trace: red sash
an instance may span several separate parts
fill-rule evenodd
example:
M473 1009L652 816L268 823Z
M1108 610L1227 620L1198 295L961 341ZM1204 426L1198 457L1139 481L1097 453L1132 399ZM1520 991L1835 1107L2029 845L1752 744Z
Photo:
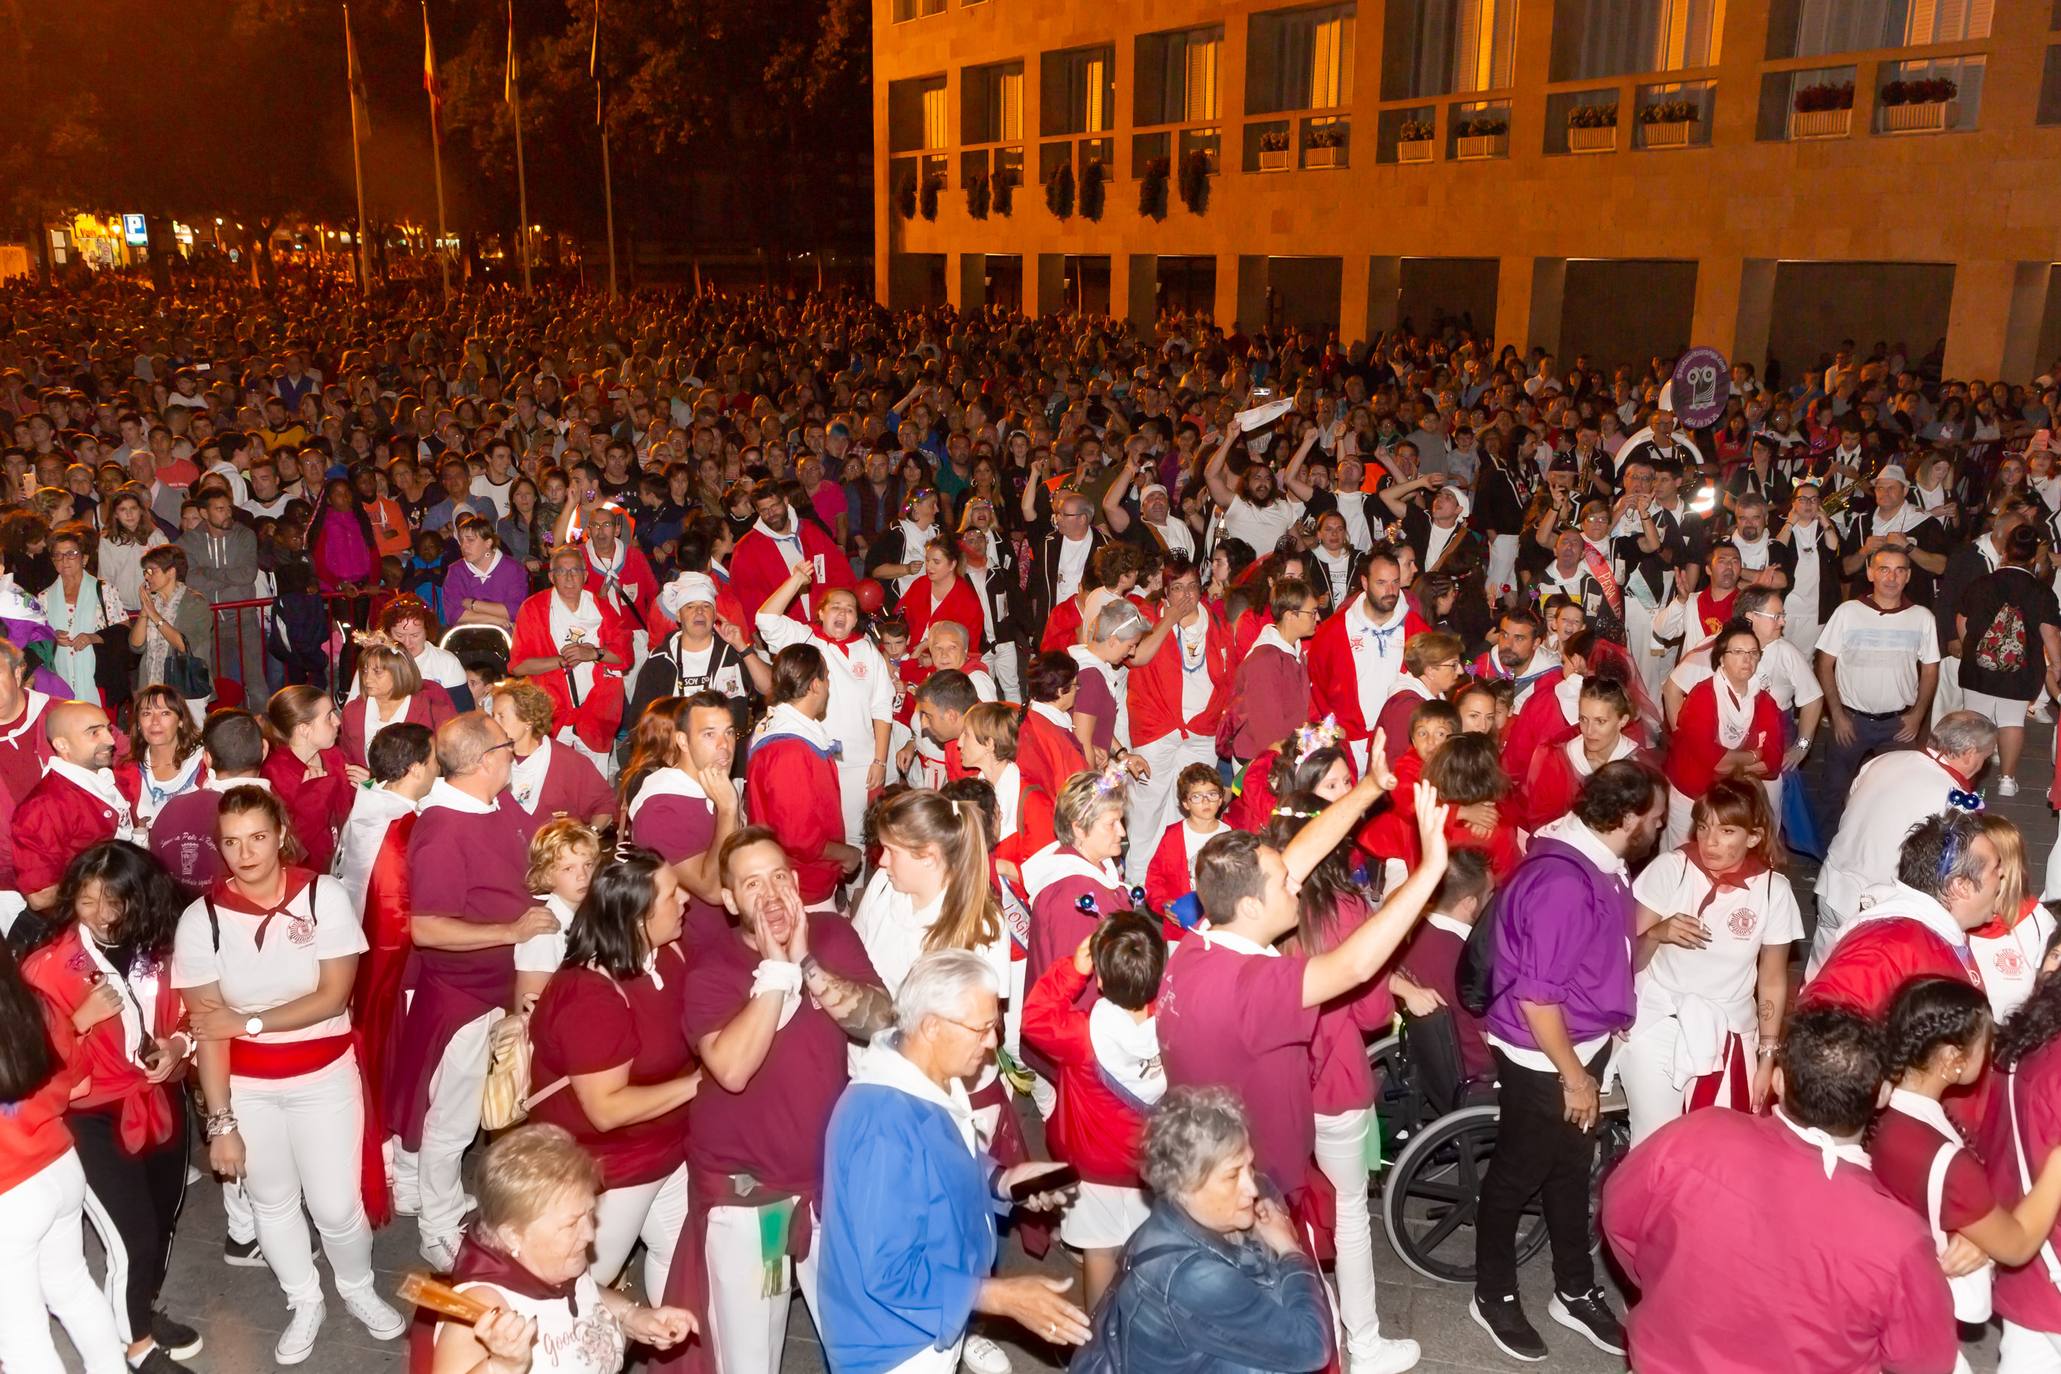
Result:
M293 1078L325 1068L353 1050L357 1036L350 1032L338 1035L292 1042L257 1042L240 1038L230 1041L230 1067L231 1075L270 1080ZM361 1196L370 1224L376 1228L390 1219L391 1213L376 1108L371 1096L369 1078L359 1073L363 1113L361 1136Z

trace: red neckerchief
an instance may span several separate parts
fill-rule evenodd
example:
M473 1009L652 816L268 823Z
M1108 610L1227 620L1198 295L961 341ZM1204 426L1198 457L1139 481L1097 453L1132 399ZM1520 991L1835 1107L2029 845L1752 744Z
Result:
M1995 939L2007 935L2030 914L2039 903L2039 898L2026 896L2022 901L2016 917L2008 921L2001 915L1994 917L1982 926L1968 932L1969 937Z
M1758 855L1750 851L1736 868L1724 874L1713 874L1702 861L1696 847L1695 841L1691 839L1682 845L1680 851L1690 866L1703 875L1711 884L1710 890L1698 905L1695 915L1700 919L1703 913L1720 894L1727 889L1744 890L1752 879L1769 871L1769 865Z
M1876 602L1872 593L1856 599L1859 603L1879 614L1887 615L1897 613L1908 607L1912 603L1906 602L1899 602L1897 606L1885 608Z
M282 871L284 881L279 902L270 906L262 905L243 894L227 876L219 880L211 895L215 903L246 915L257 915L260 919L253 942L261 951L270 924L289 907L298 895L312 884L315 874L309 870L288 865Z
M1953 777L1961 790L1965 791L1972 790L1972 780L1958 770L1945 763L1944 759L1932 749L1927 749L1925 754Z
M848 659L851 645L859 639L860 635L856 632L840 637L833 637L819 626L816 629L816 636L824 643L832 646Z

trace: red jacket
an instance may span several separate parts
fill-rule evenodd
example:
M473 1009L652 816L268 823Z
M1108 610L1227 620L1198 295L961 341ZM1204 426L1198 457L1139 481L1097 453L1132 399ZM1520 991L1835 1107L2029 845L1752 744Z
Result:
M1716 692L1717 680L1710 677L1691 690L1685 700L1667 751L1666 774L1671 785L1692 800L1702 798L1715 780L1717 766L1728 750L1719 742ZM1780 776L1786 736L1784 717L1769 692L1757 692L1744 747L1759 754L1769 779Z
M301 865L315 873L328 874L340 831L352 808L355 790L345 772L346 760L341 750L333 746L320 752L317 760L325 775L308 778L308 765L303 765L290 748L274 747L259 767L286 809L291 827L306 853Z
M170 1094L182 1091L183 1070L166 1084L152 1084L126 1051L122 1017L113 1015L70 1042L66 1057L68 1073L86 1084L84 1093L69 1104L73 1110L114 1109L122 1151L133 1157L170 1139L175 1121ZM70 1024L73 1015L95 985L100 969L83 947L83 929L75 920L48 944L31 954L22 964L22 975L43 1002L47 1016ZM184 1022L184 1003L170 984L168 962L157 966L158 988L151 1025L143 1029L154 1039L169 1038Z
M16 885L23 894L33 894L58 883L72 859L96 842L114 838L119 821L115 809L58 772L47 773L19 802L11 821Z
M1270 643L1260 644L1237 666L1233 681L1229 714L1232 727L1229 754L1235 758L1249 759L1282 740L1311 719L1312 673L1304 661Z
M730 558L730 587L747 617L739 623L749 626L767 599L789 577L789 566L773 538L754 527L739 539ZM823 557L824 575L794 598L784 613L799 623L807 623L813 614L815 597L820 588L854 586L851 560L818 525L795 516L804 557Z
M1140 748L1178 730L1213 739L1229 701L1232 677L1230 633L1214 610L1202 608L1208 622L1204 638L1204 665L1213 689L1203 709L1193 717L1182 718L1184 656L1176 634L1170 633L1149 662L1132 665L1127 678L1126 695L1132 748ZM1145 613L1156 625L1160 610L1154 607Z
M1026 708L1021 718L1016 759L1026 793L1036 788L1055 801L1068 779L1086 768L1085 755L1075 735L1039 715L1034 709Z
M1584 778L1578 775L1566 751L1573 741L1572 737L1534 751L1530 773L1504 803L1524 830L1535 831L1571 812ZM1635 748L1625 758L1657 767L1659 762L1646 750Z
M624 707L623 674L629 669L634 653L630 625L608 597L596 594L594 599L600 614L599 646L620 658L617 666L596 660L592 689L575 705L570 678L563 668L553 668L530 679L551 697L554 705L553 733L570 724L581 741L597 754L612 748ZM525 600L516 618L510 655L510 664L533 658L557 658L560 648L550 628L550 600L558 593L549 587Z
M1163 916L1173 902L1193 891L1194 886L1188 862L1184 834L1187 828L1184 818L1167 827L1157 845L1148 866L1145 883L1147 908Z
M446 690L440 684L425 680L419 690L408 698L402 714L395 723L408 722L426 725L433 733L441 724L456 716L455 707ZM371 709L368 699L362 695L346 702L342 710L338 746L350 763L363 767L367 766L367 712Z
M1092 976L1080 974L1071 956L1053 962L1026 994L1021 1030L1022 1038L1057 1070L1057 1103L1047 1123L1047 1142L1054 1157L1073 1165L1087 1182L1128 1187L1140 1187L1138 1168L1144 1117L1104 1082L1089 1036L1089 1012L1078 1004Z
M1330 715L1352 740L1370 737L1375 723L1364 718L1359 694L1356 669L1345 614L1356 598L1349 597L1345 605L1324 620L1305 647L1311 685L1311 717L1317 720ZM1401 639L1403 643L1432 627L1414 612L1406 612Z
M833 896L842 878L842 862L823 856L826 843L843 843L845 836L839 780L834 762L799 735L767 735L752 748L747 762L745 807L754 822L771 827L795 868L800 894L805 904L817 904Z

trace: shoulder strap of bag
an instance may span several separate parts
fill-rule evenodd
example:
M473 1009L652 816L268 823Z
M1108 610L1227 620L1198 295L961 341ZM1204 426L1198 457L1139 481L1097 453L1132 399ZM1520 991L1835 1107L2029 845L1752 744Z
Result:
M218 912L210 894L203 894L202 899L210 926L213 950L219 955L220 949L220 924Z
M525 1115L529 1114L536 1106L567 1087L571 1080L571 1075L564 1075L545 1087L522 1099L522 1110ZM620 982L604 973L603 977L618 993L628 1006L628 997ZM528 1027L525 1023L523 1034L526 1041L528 1036Z
M2016 1084L2018 1076L2018 1066L2014 1066L2005 1076L2007 1099L2007 1116L2009 1121L2021 1189L2029 1194L2033 1185L2024 1144L2021 1122L2016 1102ZM2040 1256L2051 1280L2057 1287L2061 1287L2061 1257L2058 1257L2050 1239L2041 1243Z

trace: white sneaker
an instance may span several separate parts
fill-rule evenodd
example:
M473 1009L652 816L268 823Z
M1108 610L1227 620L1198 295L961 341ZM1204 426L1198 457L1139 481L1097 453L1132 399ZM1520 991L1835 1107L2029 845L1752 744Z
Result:
M408 1322L397 1310L384 1302L371 1287L354 1292L342 1294L343 1302L348 1312L361 1323L375 1340L386 1341L398 1337L406 1331Z
M1420 1343L1410 1339L1377 1337L1371 1341L1354 1343L1347 1353L1345 1367L1347 1374L1403 1374L1417 1365L1421 1357Z
M984 1337L969 1334L966 1338L962 1350L962 1366L972 1374L1011 1374L1013 1366L1009 1356L997 1343Z
M423 1236L419 1244L419 1254L437 1275L448 1274L455 1265L457 1245L454 1240Z
M2019 785L2015 777L2004 775L1997 779L1997 792L2000 797L2013 797L2019 794Z
M319 1301L291 1306L289 1323L276 1342L274 1352L274 1363L283 1366L295 1365L305 1361L311 1354L326 1316L325 1304Z

